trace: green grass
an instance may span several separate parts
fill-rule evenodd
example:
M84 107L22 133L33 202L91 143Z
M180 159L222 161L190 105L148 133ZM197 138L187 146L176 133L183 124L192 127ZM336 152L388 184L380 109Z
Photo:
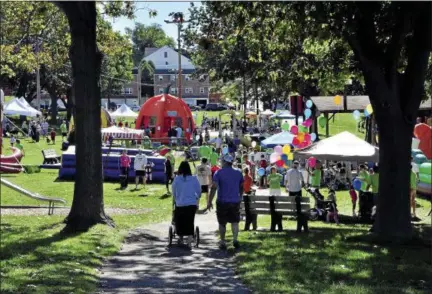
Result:
M348 223L337 226L333 223L329 224L319 221L309 221L310 234L295 234L296 225L295 221L290 220L283 223L285 232L281 233L263 232L242 232L239 237L243 248L238 255L236 261L238 272L246 284L257 293L393 293L426 293L432 291L432 285L429 280L432 274L430 246L384 246L374 245L361 237L367 235L370 225ZM426 217L430 207L430 202L418 197L418 214L423 220L416 228L430 228L430 217ZM351 215L351 202L347 191L337 192L338 209L341 215ZM269 217L258 217L258 227L270 228ZM349 217L342 217L342 222L349 221ZM326 195L327 191L323 189L322 194Z
M351 113L338 113L334 115L334 119L329 119L329 135L332 136L342 132L347 131L357 136L362 139L364 139L366 134L358 132L357 125L358 121L356 121ZM325 137L325 127L321 128L318 124L318 132L321 137ZM320 116L323 117L323 115Z
M243 247L236 259L238 271L244 282L257 293L424 293L431 289L423 281L429 282L432 273L430 264L431 256L428 248L374 246L360 239L354 240L349 238L365 235L369 227L357 224L336 225L309 221L311 233L307 235L294 234L295 221L284 221L284 226L290 231L282 233L259 232L255 233L241 232L240 237ZM152 184L139 191L118 191L119 183L104 183L104 200L106 208L150 209L146 212L128 215L112 215L116 223L116 229L97 224L87 232L67 237L59 234L64 225L62 216L17 216L3 215L1 220L0 271L2 293L93 293L97 287L98 275L97 268L103 264L104 259L116 253L129 230L150 223L154 223L169 219L171 215L171 198L164 197L165 187L159 184ZM70 207L73 197L74 182L56 181L58 170L44 170L35 174L1 175L7 179L27 189L47 196L64 198ZM46 205L2 186L0 194L0 205ZM38 144L22 140L26 153L23 164L42 164L41 150L54 147L41 140ZM356 134L356 123L350 114L337 114L334 127L330 127L331 135L346 129ZM351 215L351 204L348 192L337 192L337 202L341 214ZM431 221L425 217L430 208L430 202L419 198L418 215L424 219L422 226ZM269 217L259 217L259 227L269 228ZM60 155L60 136L54 148ZM219 112L207 112L207 116L217 116ZM201 122L203 113L199 111L197 122ZM9 141L5 138L3 146L9 146ZM176 165L181 163L178 157Z

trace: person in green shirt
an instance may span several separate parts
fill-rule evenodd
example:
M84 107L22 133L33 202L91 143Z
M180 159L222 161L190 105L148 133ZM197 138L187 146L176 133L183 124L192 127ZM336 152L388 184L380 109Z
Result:
M16 145L15 147L17 148L22 152L23 156L25 155L24 148L19 139L16 140Z
M377 200L379 188L379 170L378 166L375 165L373 168L373 172L369 174L369 182L367 187L366 190L370 190L369 189L371 186L372 190L375 206L377 202Z
M65 119L60 126L60 130L62 135L62 140L64 140L65 136L67 139L67 127Z
M417 185L417 177L416 173L412 170L412 166L411 165L410 176L410 201L412 212L412 216L413 218L417 218L416 213L416 201L415 201Z
M281 182L283 178L283 176L276 171L276 167L272 166L274 167L271 167L271 172L268 176L267 179L268 185L269 183L270 195L273 196L280 196L281 194L281 189L280 191L281 186Z
M362 184L361 183L360 193L363 193L368 191L368 189L370 181L369 173L368 173L365 165L363 164L359 167L360 169L359 174L357 178L362 181L361 182Z

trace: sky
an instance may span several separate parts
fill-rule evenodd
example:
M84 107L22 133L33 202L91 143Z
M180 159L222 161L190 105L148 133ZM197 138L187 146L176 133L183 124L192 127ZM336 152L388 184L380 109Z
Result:
M126 27L133 28L136 21L148 25L155 23L160 24L167 35L171 37L176 41L178 36L177 26L173 24L167 24L163 21L166 19L169 19L168 14L171 12L183 12L187 20L189 13L190 1L157 1L159 2L151 1L137 1L136 4L137 9L142 8L146 8L158 11L157 12L157 16L152 18L149 17L149 13L147 9L141 9L135 12L135 19L131 20L125 17L115 18L110 20L113 26L114 30L124 33ZM200 6L200 2L193 2L196 6Z

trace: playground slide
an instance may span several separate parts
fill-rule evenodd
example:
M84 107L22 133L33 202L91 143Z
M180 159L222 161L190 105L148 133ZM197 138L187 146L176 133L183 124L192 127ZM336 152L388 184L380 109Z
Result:
M21 187L10 182L3 178L0 178L1 182L1 184L28 197L38 200L43 201L49 201L50 203L54 203L54 202L66 204L66 200L58 198L53 198L42 196L36 193L33 193Z

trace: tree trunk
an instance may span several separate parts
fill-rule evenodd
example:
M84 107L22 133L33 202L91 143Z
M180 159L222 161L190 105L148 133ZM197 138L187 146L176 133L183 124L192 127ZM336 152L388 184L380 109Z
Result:
M74 88L73 84L72 87L67 89L67 106L66 104L67 110L67 119L68 123L70 121L72 116L74 116L75 113L74 108L75 102L74 104L75 99L74 94Z
M379 187L379 196L377 200L377 213L376 220L374 224L374 232L380 236L386 238L409 238L412 234L409 193L410 189L410 170L411 142L413 130L413 126L407 124L403 117L398 117L392 116L390 112L384 112L380 114L379 125L380 170Z
M51 99L51 110L50 108L51 117L50 124L55 125L57 124L58 104L57 106L57 97L54 92L53 94L51 91L49 92Z
M96 45L96 2L57 2L67 15L70 27L72 42L70 53L73 71L75 104L76 168L74 195L71 211L65 221L66 223L65 231L72 232L86 230L95 224L102 223L114 225L113 221L104 213L102 167L101 144L101 120L100 116L101 106L101 97L99 81L102 56Z
M29 74L27 73L23 73L20 79L18 88L16 93L16 97L20 98L22 97L26 97L27 90L28 88L29 78Z

